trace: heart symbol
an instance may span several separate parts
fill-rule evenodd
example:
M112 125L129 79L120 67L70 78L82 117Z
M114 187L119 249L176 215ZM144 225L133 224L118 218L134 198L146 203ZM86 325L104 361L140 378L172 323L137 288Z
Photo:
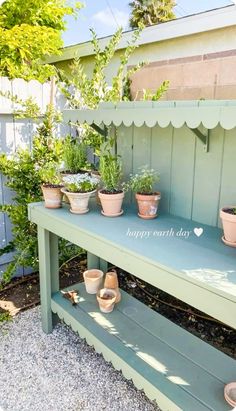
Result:
M203 233L204 229L203 231L203 228L194 228L194 234L198 237L200 237Z

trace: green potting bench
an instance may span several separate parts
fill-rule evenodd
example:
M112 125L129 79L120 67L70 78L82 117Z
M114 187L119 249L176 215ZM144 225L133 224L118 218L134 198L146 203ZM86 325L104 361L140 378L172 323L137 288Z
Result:
M174 410L197 411L205 410L225 411L229 409L223 398L223 388L226 383L235 380L236 372L235 361L156 313L126 293L122 291L122 301L111 314L102 314L99 310L94 296L90 296L85 293L83 284L78 284L75 288L79 290L80 300L78 307L74 308L69 301L63 298L59 291L57 240L60 236L89 251L88 267L99 267L105 260L110 262L232 326L236 327L236 287L235 250L226 247L220 240L221 230L207 226L201 225L204 231L199 238L194 233L195 223L184 219L167 215L162 215L154 221L143 221L136 216L134 210L125 209L123 217L113 219L102 217L96 205L87 215L77 216L71 214L66 206L57 210L46 210L41 202L29 206L29 219L38 225L42 319L43 328L46 333L52 332L53 319L61 318L91 345L127 377L132 379L138 388L143 388L150 399L156 399L162 410ZM172 229L176 233L191 232L188 239L177 235L169 237L158 236L156 232L165 232ZM151 232L150 236L142 239L129 234Z
M115 219L103 217L97 205L93 204L89 213L81 216L71 214L65 204L61 210L46 210L41 202L29 205L29 219L38 226L42 322L44 331L49 334L58 318L62 319L118 369L139 388L144 390L148 397L156 400L163 411L229 411L223 393L225 383L236 380L236 361L182 329L122 291L122 301L111 314L103 314L99 311L95 297L85 294L83 283L72 287L79 289L80 303L75 309L68 300L63 298L59 290L58 271L58 237L64 238L88 251L88 268L99 267L106 270L106 260L236 329L236 249L225 246L221 241L222 231L218 217L219 206L236 204L235 173L236 143L235 133L236 121L236 101L211 102L123 103L116 105L104 104L97 110L67 110L64 115L66 120L85 122L89 123L102 133L104 126L116 125L117 150L122 156L126 175L146 163L160 171L161 181L158 188L162 193L160 216L155 220L146 221L138 218L133 206L124 204L124 215Z

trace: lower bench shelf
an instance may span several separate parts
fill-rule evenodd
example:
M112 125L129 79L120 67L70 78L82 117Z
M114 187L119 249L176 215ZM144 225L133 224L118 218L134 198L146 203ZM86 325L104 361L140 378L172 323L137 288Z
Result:
M225 401L223 392L225 384L236 379L236 361L227 356L152 310L134 298L122 291L122 299L111 314L101 314L96 301L96 296L87 294L82 283L67 289L75 289L79 291L80 300L78 306L72 306L70 302L64 298L60 292L54 293L51 300L52 311L58 315L67 324L99 352L107 361L111 361L114 367L122 372L125 377L132 380L137 388L143 389L150 399L155 399L163 411L204 411L208 410L217 411L228 411L229 409Z

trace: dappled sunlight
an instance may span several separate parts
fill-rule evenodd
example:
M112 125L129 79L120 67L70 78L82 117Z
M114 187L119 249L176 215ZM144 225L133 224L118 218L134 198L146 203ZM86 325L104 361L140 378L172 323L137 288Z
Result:
M4 300L0 300L0 309L1 309L8 312L12 315L16 315L20 310L20 307L16 307L14 303L10 300L6 300L2 299ZM1 411L1 408L0 410Z
M115 326L106 318L106 313L104 316L102 313L96 312L89 312L89 313L94 320L101 326L105 329L107 330L112 334L117 334L118 332L116 330Z
M187 276L205 283L212 287L214 287L221 290L225 292L227 292L235 296L236 296L236 271L221 271L205 268L206 269L202 268L201 269L189 270L183 270L187 275Z
M168 370L165 365L160 362L157 360L152 356L146 353L139 351L136 352L136 353L139 358L140 358L148 364L153 368L159 372L163 374L166 374Z
M178 376L170 376L166 378L168 379L168 380L175 384L180 385L188 386L191 385L180 377Z

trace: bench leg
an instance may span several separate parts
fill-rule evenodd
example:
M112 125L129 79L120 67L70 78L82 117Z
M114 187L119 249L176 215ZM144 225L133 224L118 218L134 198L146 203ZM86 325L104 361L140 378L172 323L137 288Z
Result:
M100 271L101 269L105 274L108 270L108 262L100 258L100 265L99 263L100 267Z
M42 327L44 332L48 334L52 332L53 326L57 320L56 316L52 314L51 307L51 296L52 292L56 292L59 288L58 265L58 245L57 236L53 235L46 230L38 226L38 237L39 259L40 285L41 312L42 320Z
M99 257L98 257L95 255L91 253L87 252L87 269L94 269L92 268L100 269L100 261Z
M102 270L105 274L108 270L108 263L104 260L91 253L87 252L87 267L88 269L92 269L94 268Z

